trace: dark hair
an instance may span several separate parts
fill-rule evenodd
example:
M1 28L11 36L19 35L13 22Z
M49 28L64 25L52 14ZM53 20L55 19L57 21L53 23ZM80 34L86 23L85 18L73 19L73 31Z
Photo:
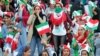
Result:
M38 56L42 56L42 55L45 51L48 55L49 56L49 54L47 50L45 50L47 49L43 50L41 54Z
M85 50L82 50L81 52L81 56L82 56L82 52L85 51L86 51L86 52L88 55L89 56L89 52Z
M35 11L36 7L39 7L41 11L41 7L37 5L33 7L35 8L34 9Z
M59 4L62 9L63 5L61 3L56 3L55 6L55 8L57 4Z
M65 49L62 49L61 54L61 56L63 56L63 50ZM70 56L70 50L69 52L69 56Z
M31 48L28 46L26 46L24 50L24 52L26 52Z
M53 55L53 56L57 56L55 52Z

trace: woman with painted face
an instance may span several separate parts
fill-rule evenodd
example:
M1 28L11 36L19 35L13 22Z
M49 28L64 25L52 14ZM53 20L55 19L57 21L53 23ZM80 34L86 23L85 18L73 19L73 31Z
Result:
M64 44L64 40L66 35L66 26L67 22L71 23L71 21L69 21L68 14L66 17L66 14L63 10L62 8L64 7L59 3L58 2L55 6L55 12L53 12L50 16L51 29L53 36L53 38L55 50L58 56L60 52L59 51L59 47L60 47Z
M41 38L40 35L39 35L37 30L35 26L40 24L46 22L46 18L44 14L42 14L40 6L34 6L34 13L31 15L30 16L27 23L30 27L29 29L28 36L29 40L27 41L31 41L31 43L29 42L31 44L30 49L31 47L31 56L33 56L35 51L37 45L38 51L39 56L42 52L43 46L41 42Z

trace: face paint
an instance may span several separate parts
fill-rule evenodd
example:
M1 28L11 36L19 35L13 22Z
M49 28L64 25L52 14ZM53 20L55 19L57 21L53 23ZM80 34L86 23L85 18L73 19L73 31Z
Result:
M62 8L60 7L56 7L55 10L56 13L60 13L62 10Z

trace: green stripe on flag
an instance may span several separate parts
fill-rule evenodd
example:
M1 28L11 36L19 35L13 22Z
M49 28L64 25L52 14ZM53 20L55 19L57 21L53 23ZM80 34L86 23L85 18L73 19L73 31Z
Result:
M46 25L49 25L48 22L47 22L40 24L34 27L38 28L42 27Z
M89 42L91 49L92 47L92 53L94 50L94 45L93 38L92 38L94 34L93 30L92 32L89 33L88 38L88 44Z
M0 38L3 38L3 36L1 32L0 33Z
M28 4L23 0L17 0L17 3L20 4L26 4L24 5Z
M89 10L89 14L92 18L93 17L93 13L92 10L93 12L92 8L93 9L91 5L88 5Z
M37 2L39 0L34 0L34 2Z
M27 3L27 8L30 14L34 13L33 12L32 6L28 4Z
M97 29L97 26L92 28L91 28L87 26L86 27L87 30L92 30L93 31Z

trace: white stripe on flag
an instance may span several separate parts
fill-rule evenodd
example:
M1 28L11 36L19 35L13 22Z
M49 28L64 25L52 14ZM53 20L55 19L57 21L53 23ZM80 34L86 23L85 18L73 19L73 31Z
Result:
M89 22L87 24L88 27L93 28L98 26L98 23L94 24L93 24Z
M2 32L1 26L0 28L0 32Z
M13 38L13 35L9 35L11 34L7 35L7 37Z
M36 29L39 31L41 31L45 29L49 28L49 25L44 25L46 26L43 26L39 28Z

